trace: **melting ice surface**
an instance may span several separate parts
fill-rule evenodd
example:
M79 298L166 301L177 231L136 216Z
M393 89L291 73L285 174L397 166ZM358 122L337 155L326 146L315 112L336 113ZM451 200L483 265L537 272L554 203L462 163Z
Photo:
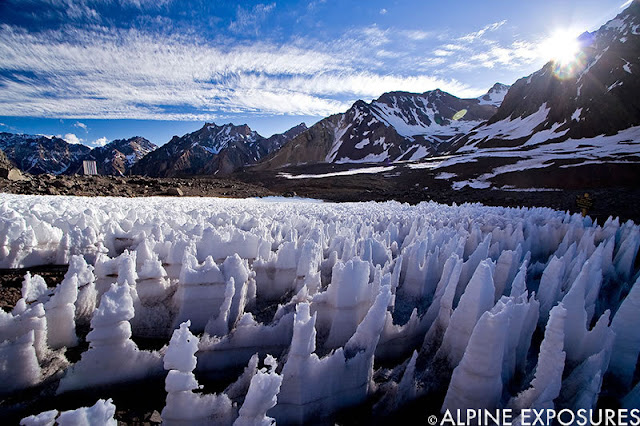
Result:
M640 407L638 356L640 352L640 287L636 261L640 244L640 228L632 222L620 223L616 218L596 225L590 219L542 208L522 209L461 205L378 203L328 203L257 200L147 198L141 199L0 195L0 269L50 264L70 264L64 280L52 293L37 275L26 275L20 300L11 312L0 312L0 393L8 397L26 388L54 388L59 396L71 391L106 389L95 406L61 413L55 410L40 413L36 404L27 405L22 424L46 424L71 418L77 424L113 424L114 409L108 393L114 386L165 378L166 402L157 408L166 424L291 424L332 422L337 413L367 403L367 412L378 420L402 411L409 403L423 417L448 409L511 408L516 415L525 408L591 408L604 399L624 407ZM158 351L141 350L134 341L143 338L163 339L169 345ZM205 379L232 383L220 393L202 393L200 382ZM75 363L68 361L65 350L84 341L90 344Z

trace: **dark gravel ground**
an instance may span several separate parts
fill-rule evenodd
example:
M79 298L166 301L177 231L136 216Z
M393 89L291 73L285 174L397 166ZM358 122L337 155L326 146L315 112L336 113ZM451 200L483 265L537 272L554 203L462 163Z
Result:
M275 194L260 184L245 183L234 179L205 177L189 178L151 178L139 176L124 177L104 176L63 176L43 175L31 176L27 175L24 181L12 181L0 178L0 192L19 194L54 195L139 197L146 196L176 196L180 195L189 196L227 197L238 198L266 196Z
M27 272L29 272L33 275L37 274L43 277L49 287L54 287L61 282L68 268L68 265L45 265L21 269L0 269L0 307L7 311L13 308L17 302L21 297L21 293L22 283Z
M520 207L548 207L558 210L578 213L577 198L588 192L594 203L588 214L602 224L610 215L625 220L633 219L636 223L640 223L640 168L623 165L615 169L600 169L596 166L564 168L557 167L518 172L498 176L494 181L494 188L509 186L509 190L495 189L475 189L467 187L453 191L450 181L436 178L443 171L454 173L467 179L474 178L485 171L504 163L503 159L497 158L483 163L459 165L445 170L415 169L401 165L388 172L330 177L318 179L289 179L282 177L282 172L294 175L340 172L354 166L328 164L292 167L273 172L248 169L235 175L237 179L250 183L259 183L275 193L323 199L337 202L394 200L414 204L424 201L433 201L446 204L476 202L491 206ZM485 164L490 161L494 164Z
M406 165L399 165L393 170L384 173L329 177L317 179L289 179L282 177L282 173L298 174L319 174L343 171L355 165L322 164L299 166L273 171L267 171L248 168L229 177L217 177L151 178L138 176L124 177L94 176L27 176L25 181L11 181L0 178L0 192L23 194L136 197L145 196L204 196L238 198L280 195L308 197L340 202L395 200L412 204L430 200L446 204L476 202L492 206L523 207L548 207L564 211L580 212L575 199L587 192L593 197L594 204L588 215L601 222L610 216L640 222L640 168L633 165L592 165L580 167L561 168L562 164L547 168L507 173L496 177L493 182L494 188L513 187L508 190L463 188L459 190L452 190L450 181L435 178L444 171L457 174L457 180L474 178L485 171L509 163L505 158L495 158L453 166L445 170L413 169ZM527 190L531 188L544 189L538 192ZM363 164L355 167L380 166Z

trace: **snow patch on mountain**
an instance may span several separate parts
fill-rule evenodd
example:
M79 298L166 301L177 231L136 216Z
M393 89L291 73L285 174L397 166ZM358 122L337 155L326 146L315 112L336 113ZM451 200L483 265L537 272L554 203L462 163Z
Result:
M547 120L550 109L544 102L538 110L534 113L525 117L508 118L485 126L473 132L469 138L469 143L458 151L465 152L470 151L476 148L477 143L488 140L490 138L499 138L503 140L513 140L533 136L534 131Z
M378 167L370 167L356 168L348 170L336 172L317 174L301 174L295 175L288 173L281 172L277 175L289 179L315 179L339 176L348 176L360 174L375 174L393 170L396 166L380 166Z
M480 159L495 158L508 158L516 160L513 164L497 167L487 171L475 180L477 187L485 185L493 178L501 174L517 171L521 171L548 167L559 161L570 161L572 164L561 167L576 167L589 164L635 163L640 164L640 125L619 132L614 135L601 135L593 138L569 139L558 142L549 142L553 137L562 136L566 131L554 133L554 128L536 133L525 144L527 150L522 150L520 146L516 147L502 147L480 148L473 146L439 163L435 169L445 169L453 165L476 162Z

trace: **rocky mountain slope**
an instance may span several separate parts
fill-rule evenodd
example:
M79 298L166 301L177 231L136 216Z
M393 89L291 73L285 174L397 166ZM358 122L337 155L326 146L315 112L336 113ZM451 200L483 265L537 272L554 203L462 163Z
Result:
M288 130L281 134L275 134L260 143L267 151L269 153L276 151L282 147L285 143L307 130L307 127L305 123L302 123Z
M417 160L440 152L449 147L450 141L456 137L467 133L473 128L493 116L508 86L496 84L489 93L478 99L461 99L440 90L429 91L421 94L402 92L386 93L371 103L357 101L346 113L334 115L322 120L284 146L261 163L258 168L276 168L291 164L331 162L336 163L389 162L407 160Z
M206 123L204 127L195 132L187 134L181 137L175 136L169 142L143 158L132 167L132 173L155 177L170 177L192 175L226 175L241 167L256 162L306 129L304 124L299 125L280 135L275 135L267 139L252 130L246 125L237 126L230 124L219 126L213 123Z
M54 137L6 133L0 133L0 148L6 155L20 170L33 174L40 174L44 173L57 174L65 172L72 163L82 160L91 150L89 147L78 144L70 144L60 138Z
M5 169L10 169L14 167L13 163L10 161L4 153L3 151L0 151L0 168Z
M509 187L549 187L605 185L629 185L635 176L634 170L640 162L640 87L640 2L636 0L625 10L594 33L585 33L580 38L582 48L574 60L564 65L550 61L540 70L525 78L518 80L509 90L497 112L489 121L455 140L449 154L455 154L431 167L453 181L454 189L467 185L477 188L502 186Z
M82 160L95 160L98 174L122 176L126 175L134 164L147 154L157 149L157 145L142 137L137 136L127 139L117 139L103 146L92 149L88 154L78 161L72 163L65 173L68 174L80 174L82 171Z
M552 61L533 74L517 81L510 89L496 114L484 125L459 139L455 145L457 149L473 147L481 148L524 147L543 143L564 141L570 139L593 138L600 135L611 136L622 130L640 125L640 68L640 2L634 1L625 11L593 33L585 33L580 38L582 48L575 60L563 65Z

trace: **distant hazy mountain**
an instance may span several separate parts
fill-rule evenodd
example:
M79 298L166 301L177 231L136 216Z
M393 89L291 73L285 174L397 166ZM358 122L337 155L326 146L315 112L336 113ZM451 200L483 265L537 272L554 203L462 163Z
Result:
M66 172L70 174L82 172L82 160L95 160L98 173L105 175L126 175L132 166L143 157L158 148L157 146L143 137L136 136L128 139L117 139L103 146L92 149L87 155L70 165Z
M397 92L386 93L371 103L357 101L346 113L334 115L322 120L304 132L263 161L259 167L275 168L290 164L329 162L341 163L388 162L403 160L416 160L440 152L449 147L450 141L456 137L467 133L472 129L493 116L508 86L496 84L489 93L478 99L461 99L440 90L429 91L421 94Z
M168 177L186 175L221 175L228 174L239 168L256 162L306 129L304 123L280 135L275 135L267 139L252 130L246 125L237 126L230 124L219 126L213 123L207 123L199 130L181 137L175 136L169 142L143 158L132 167L132 173L136 174L159 177Z
M156 149L156 145L141 137L136 137L124 140L116 140L104 146L92 149L84 145L78 144L71 144L59 138L39 135L0 133L0 148L12 162L23 171L33 174L67 174L82 173L82 160L95 160L97 168L99 174L114 175L125 175L132 165L146 154Z

